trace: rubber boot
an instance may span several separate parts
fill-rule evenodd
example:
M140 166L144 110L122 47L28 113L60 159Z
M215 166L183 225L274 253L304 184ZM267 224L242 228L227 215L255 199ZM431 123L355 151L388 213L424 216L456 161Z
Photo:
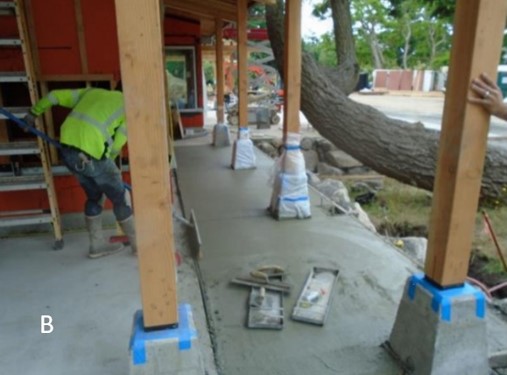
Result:
M103 236L102 227L102 220L101 215L90 217L85 215L86 224L89 235L90 240L90 244L88 258L96 258L105 256L113 254L118 252L124 249L123 243L110 243L106 242Z
M136 233L135 234L134 218L135 217L131 216L130 217L124 220L119 222L120 226L122 229L124 233L128 237L132 252L135 256L137 254Z

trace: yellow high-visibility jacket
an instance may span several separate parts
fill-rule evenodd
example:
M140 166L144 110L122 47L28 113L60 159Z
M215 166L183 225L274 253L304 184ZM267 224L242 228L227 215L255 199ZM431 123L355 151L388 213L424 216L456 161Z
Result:
M96 88L85 88L83 89L71 89L53 90L48 95L41 99L32 107L31 112L36 116L40 115L54 105L73 109L63 123L60 132L60 143L78 148L98 160L105 156L112 158L117 157L127 140L126 121L125 116L123 94L119 92Z

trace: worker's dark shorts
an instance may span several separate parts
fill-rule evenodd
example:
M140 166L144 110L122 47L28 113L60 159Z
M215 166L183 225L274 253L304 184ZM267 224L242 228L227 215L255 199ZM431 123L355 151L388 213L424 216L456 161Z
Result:
M85 192L87 197L85 205L85 215L90 216L94 216L99 215L102 211L104 194L113 204L113 210L117 220L122 221L131 216L132 212L131 207L127 203L125 195L125 188L122 180L120 171L112 159L106 158L98 160L88 156L77 149L63 146L61 150L61 155L64 163L71 172L76 176Z

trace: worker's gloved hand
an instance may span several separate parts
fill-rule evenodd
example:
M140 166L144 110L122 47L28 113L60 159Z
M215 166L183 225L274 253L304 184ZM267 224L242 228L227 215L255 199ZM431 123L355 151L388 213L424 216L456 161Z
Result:
M36 117L31 113L29 112L28 114L24 116L23 121L28 125L32 127L36 126L35 125L35 121Z

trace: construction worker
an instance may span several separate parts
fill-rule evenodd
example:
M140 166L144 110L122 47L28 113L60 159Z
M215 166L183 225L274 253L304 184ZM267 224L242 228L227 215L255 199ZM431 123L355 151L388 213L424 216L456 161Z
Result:
M35 104L25 118L26 123L33 126L36 118L55 105L73 109L62 124L60 132L61 156L65 165L77 178L87 197L84 210L86 223L90 241L89 258L95 258L105 256L121 251L124 247L122 243L110 243L104 239L101 220L104 196L111 200L115 217L129 240L133 253L136 254L136 242L133 216L126 190L121 177L121 173L114 160L120 153L127 139L123 96L122 92L95 88L84 88L82 89L70 89L54 90Z

